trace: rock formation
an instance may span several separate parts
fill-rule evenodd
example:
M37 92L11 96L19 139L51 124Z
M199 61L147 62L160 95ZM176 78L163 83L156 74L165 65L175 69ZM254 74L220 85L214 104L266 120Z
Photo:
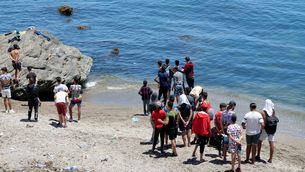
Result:
M63 15L67 16L71 16L73 12L73 8L67 5L63 5L63 6L58 7L58 12Z
M92 65L92 58L84 55L76 48L68 46L63 44L53 36L32 29L25 31L19 33L21 41L15 40L9 43L7 42L16 36L16 33L12 33L8 35L0 35L0 51L2 52L0 55L0 68L6 66L13 77L14 73L11 60L9 58L7 50L14 44L18 44L20 48L20 54L22 66L21 76L19 85L12 89L13 98L21 100L26 100L26 96L25 89L28 83L26 76L28 72L26 68L30 65L33 69L31 70L37 74L37 82L40 88L40 96L43 99L52 99L53 95L53 90L55 83L55 77L62 77L66 84L68 84L72 82L74 76L78 76L82 77L80 81L82 85L86 80Z

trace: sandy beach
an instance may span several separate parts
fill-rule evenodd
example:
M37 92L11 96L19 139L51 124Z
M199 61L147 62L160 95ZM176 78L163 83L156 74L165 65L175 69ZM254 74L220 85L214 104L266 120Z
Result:
M109 104L103 103L96 104L84 102L82 112L82 120L78 123L75 122L69 123L67 128L56 128L56 121L57 117L55 108L53 102L43 102L42 107L40 109L39 122L27 122L26 117L27 109L26 102L12 101L16 114L6 114L0 111L0 171L68 171L68 167L75 168L75 171L189 171L224 171L230 169L230 163L223 164L221 159L217 157L217 149L207 146L204 153L206 162L201 163L196 159L191 157L194 146L185 148L182 147L182 140L179 135L177 140L178 148L178 157L164 156L148 153L153 145L145 144L139 144L149 141L151 134L151 128L148 116L136 115L142 113L142 107L139 101L132 105ZM305 151L303 148L305 141L302 139L279 133L276 136L276 150L272 164L259 162L254 165L248 164L241 164L242 171L305 171ZM265 140L262 150L262 159L266 161L268 159L269 149ZM245 160L245 152L243 151L242 160ZM243 139L243 150L245 149L245 139ZM134 98L138 100L140 98L135 95ZM170 148L165 152L171 153ZM131 120L135 118L138 120Z

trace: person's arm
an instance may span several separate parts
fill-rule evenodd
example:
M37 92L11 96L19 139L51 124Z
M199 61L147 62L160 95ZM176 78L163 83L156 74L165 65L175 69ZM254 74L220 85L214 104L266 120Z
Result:
M156 75L154 79L155 82L159 84L158 77L158 75Z
M140 95L142 95L142 86L138 93Z
M193 117L192 110L190 106L190 114L188 119L186 123L186 125L190 122Z
M242 121L242 128L245 129L246 129L246 121L247 119L246 115L245 115Z
M180 119L183 123L184 125L186 123L182 117L180 112L179 115L178 114L179 118L179 121Z
M67 93L66 98L66 103L68 106L69 102L69 98Z
M264 129L265 128L266 120L266 115L264 111L261 113L263 119L263 123L261 124L261 128Z
M16 61L15 60L12 56L12 52L9 53L9 57L12 61Z

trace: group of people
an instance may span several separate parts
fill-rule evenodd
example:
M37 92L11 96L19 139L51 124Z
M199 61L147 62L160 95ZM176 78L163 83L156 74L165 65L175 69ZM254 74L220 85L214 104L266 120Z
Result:
M70 113L69 121L71 122L73 121L72 114L72 109L76 104L78 108L78 120L75 121L77 122L80 120L81 116L82 87L78 82L80 81L80 77L76 76L73 79L73 84L71 84L69 90L66 85L62 83L62 79L59 77L56 78L57 83L53 90L54 94L55 105L58 113L58 119L59 121L58 126L67 127L66 120L68 118L66 115L68 107ZM18 44L13 44L8 50L9 56L12 62L12 65L15 71L15 77L13 78L8 72L7 67L1 68L2 73L0 76L0 87L2 96L4 101L5 111L7 113L16 113L12 108L11 97L12 97L11 90L14 87L19 85L20 78L20 74L22 67L20 59L20 48ZM28 83L26 89L27 96L28 100L28 120L31 121L32 113L34 108L34 119L37 123L38 119L38 109L41 104L39 96L39 86L36 80L36 74L32 70L32 66L27 67L28 72L26 76ZM21 39L11 40L10 42L19 41ZM71 98L71 102L69 99L69 94Z
M194 86L194 66L190 61L190 57L185 57L186 63L184 68L180 68L178 59L175 67L171 67L167 58L164 65L160 60L158 63L158 74L154 79L159 85L159 95L148 86L147 80L143 80L143 84L138 93L141 95L143 102L144 115L151 114L151 123L153 130L150 142L152 145L152 152L156 152L156 146L160 137L161 146L160 148L162 155L164 152L164 140L166 145L168 144L168 138L171 142L172 156L177 156L176 141L178 133L178 128L181 134L184 147L190 147L193 143L195 146L192 156L196 156L197 147L200 147L200 161L204 161L203 156L205 145L209 143L218 149L219 157L223 157L223 161L227 163L227 152L231 152L231 170L234 171L234 167L237 161L238 166L236 171L241 171L240 166L240 156L242 148L242 129L246 129L246 140L247 144L246 151L246 158L245 162L253 164L260 159L261 144L264 139L268 138L270 146L270 156L268 162L272 163L274 148L274 135L276 131L276 127L279 120L275 115L274 106L271 100L267 99L261 113L257 111L255 102L250 104L250 112L246 113L242 122L242 126L236 123L237 119L235 112L236 102L231 100L228 104L222 102L219 106L219 111L214 114L211 103L208 99L208 94L201 86ZM191 141L192 134L195 134L194 140ZM214 127L212 127L211 122L214 118ZM184 83L184 77L187 82L187 87ZM252 152L252 156L250 160L250 152ZM170 94L173 90L173 95Z

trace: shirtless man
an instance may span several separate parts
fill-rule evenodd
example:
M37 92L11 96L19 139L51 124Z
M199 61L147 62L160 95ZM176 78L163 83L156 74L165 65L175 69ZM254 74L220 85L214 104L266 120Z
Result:
M18 77L20 77L19 74L21 70L20 54L19 51L20 47L16 44L14 44L12 48L13 49L9 49L12 51L9 51L10 58L12 61L12 65L15 71L15 82L18 83L20 78Z

